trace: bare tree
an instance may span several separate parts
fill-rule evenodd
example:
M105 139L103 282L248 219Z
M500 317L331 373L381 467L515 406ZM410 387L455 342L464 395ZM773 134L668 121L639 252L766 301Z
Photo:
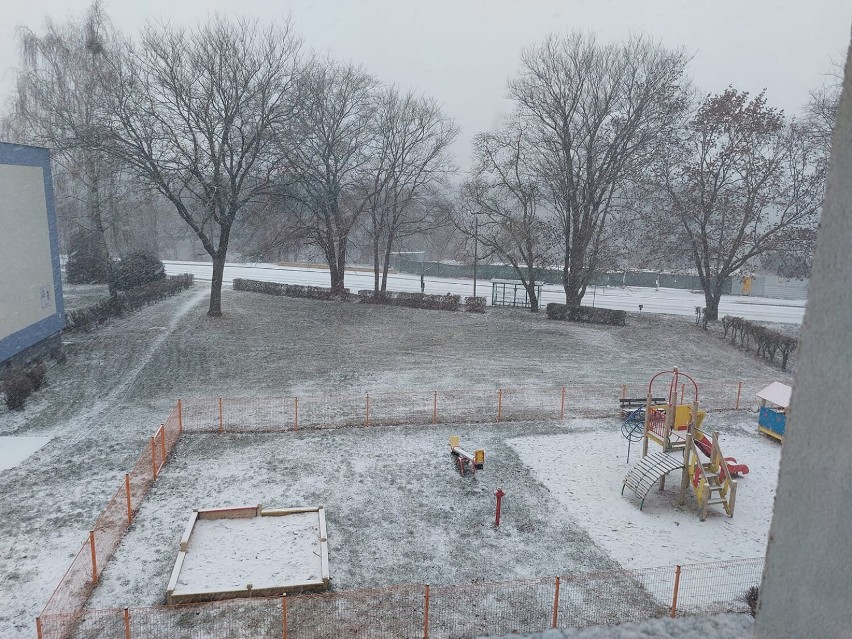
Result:
M564 37L552 36L523 53L521 74L509 83L509 94L517 104L518 114L529 130L533 148L537 150L537 170L560 224L563 265L563 285L568 306L579 306L589 278L596 269L604 230L612 213L621 205L624 193L631 184L642 178L651 158L657 153L686 105L688 92L684 79L688 56L682 51L670 51L644 37L635 37L622 44L601 45L590 35L575 33Z
M375 147L373 123L375 104L373 93L376 83L373 78L354 66L340 64L329 59L314 59L307 64L300 75L297 88L299 108L294 119L290 124L288 142L281 149L284 169L279 177L279 199L285 215L291 220L286 227L321 249L329 267L331 289L337 293L343 293L348 244L354 226L368 205L363 186L367 182L368 166Z
M147 25L138 46L125 42L121 52L113 57L105 80L116 88L109 95L103 132L103 149L118 158L173 204L179 216L187 223L214 262L208 316L220 316L223 273L232 228L243 210L267 194L281 165L284 133L293 112L293 87L296 75L299 44L288 23L263 29L255 22L241 20L233 22L217 17L189 32L165 25Z
M57 180L57 198L61 205L63 221L71 221L93 235L104 257L108 255L107 233L111 221L105 211L109 199L115 197L121 167L98 151L96 140L99 107L110 88L100 81L100 71L117 36L100 0L91 4L82 20L57 23L48 19L41 34L25 27L18 29L22 64L17 81L12 114L7 125L13 137L19 141L50 147ZM84 209L82 219L73 215L80 208ZM76 206L75 201L79 201L83 207Z
M533 162L535 156L522 124L512 123L495 132L478 135L474 142L474 167L469 178L462 187L459 227L468 235L474 235L485 250L483 257L497 256L511 265L527 291L532 313L540 310L536 287L537 273L550 262L557 232L552 223L552 214L546 205L541 182Z
M707 97L690 120L678 147L672 147L662 163L665 196L659 211L680 226L679 246L691 255L705 294L706 318L715 321L725 280L759 255L772 250L787 250L813 230L817 224L823 190L825 168L807 130L795 122L788 123L781 112L767 105L763 93L750 99L747 93L730 88L723 93Z
M428 230L432 226L441 223L440 208L430 207L430 196L436 189L446 185L446 178L454 169L447 150L458 135L458 128L442 111L434 100L419 97L411 92L402 95L395 86L384 88L377 97L377 105L374 119L375 145L363 188L369 214L366 229L371 244L374 269L374 291L378 293L386 291L388 270L392 252L400 240Z

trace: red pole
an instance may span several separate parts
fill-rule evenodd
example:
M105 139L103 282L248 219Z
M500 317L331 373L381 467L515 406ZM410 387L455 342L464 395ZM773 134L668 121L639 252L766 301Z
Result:
M433 396L433 424L437 424L437 391L434 391Z
M94 530L91 530L89 537L90 549L92 568L92 580L93 584L98 584L98 578L96 552L95 543Z
M157 475L156 452L156 446L154 437L150 437L150 442L152 462L152 469L153 479L156 480Z
M288 634L287 631L287 603L286 594L282 596L282 638L287 639Z
M161 436L160 444L161 450L161 455L162 463L164 463L166 459L166 451L165 430L162 424L160 428Z
M40 617L36 617L36 619L37 639L43 639L43 634L42 623Z
M555 580L555 588L553 608L552 615L552 623L551 627L555 629L558 624L558 611L560 592L560 577L556 575Z
M124 621L125 635L125 639L131 639L130 624L130 617L128 608L124 608Z
M741 380L738 384L737 398L736 399L735 410L739 410L741 394L742 386L742 382Z
M218 398L218 407L219 427L219 431L222 432L224 431L223 414L223 403L222 398Z
M368 392L366 395L366 409L365 422L365 426L369 426L370 416L370 400Z
M128 520L128 524L132 524L132 509L131 496L130 475L125 473L125 480L126 502Z
M299 410L298 401L299 403L298 397L294 397L294 430L298 430L298 422Z
M430 595L430 588L429 584L425 584L424 603L424 630L423 635L424 639L429 639L429 617Z
M499 527L500 523L501 511L501 504L503 496L506 494L502 489L503 488L498 488L495 493L496 499L496 508L495 527Z
M671 606L670 615L672 618L676 618L677 600L678 598L679 584L681 573L681 566L677 564L676 569L672 602Z
M502 408L502 389L498 389L498 405L497 418L497 422L499 422L501 418Z
M178 399L177 404L178 421L179 433L182 433L183 428L182 411L182 403L180 399Z
M561 403L560 416L560 420L564 420L565 406L565 401L566 389L564 385L561 390Z

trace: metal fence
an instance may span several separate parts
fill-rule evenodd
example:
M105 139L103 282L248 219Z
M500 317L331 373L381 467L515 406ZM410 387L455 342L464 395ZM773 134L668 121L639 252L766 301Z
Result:
M281 616L290 615L289 637L353 636L358 637L394 637L421 636L421 622L433 626L432 637L456 637L538 630L548 597L556 597L550 614L562 625L577 626L650 618L664 613L666 593L681 591L672 610L686 614L726 610L749 586L758 584L763 559L686 567L675 576L674 569L624 571L566 576L561 582L549 579L459 586L435 586L424 600L419 586L275 600L240 601L192 607L183 606L111 611L84 611L85 603L180 436L185 433L219 431L248 433L378 425L547 420L618 415L620 397L644 397L648 383L495 389L475 389L293 397L191 399L179 401L163 424L157 428L132 468L105 507L36 621L38 639L68 639L72 637L192 637L217 639L234 636L281 636ZM699 385L703 408L714 411L753 408L755 394L766 381L706 381Z
M190 399L181 401L181 415L184 429L189 432L261 432L356 426L445 423L465 423L543 420L561 420L578 417L589 418L616 416L619 412L619 398L643 398L647 393L647 382L623 384L592 384L568 386L406 391L342 395ZM711 411L757 409L755 393L768 384L765 380L715 380L699 383L701 408ZM691 403L688 390L684 385L682 392L686 401Z
M671 616L748 611L745 594L750 587L759 585L763 568L763 558L634 570L619 570L500 582L434 586L414 585L299 596L246 599L200 604L125 609L85 610L73 615L50 615L41 617L41 639L220 639L240 637L259 639L324 639L334 637L365 639L443 639L536 632L554 628L615 624Z

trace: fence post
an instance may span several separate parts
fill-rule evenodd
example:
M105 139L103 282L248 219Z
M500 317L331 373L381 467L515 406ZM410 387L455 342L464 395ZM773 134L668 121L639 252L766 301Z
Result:
M97 565L96 552L94 530L90 530L89 541L91 558L92 568L92 580L93 584L97 584L98 582Z
M219 429L220 432L224 432L223 413L223 402L222 398L218 398L218 407Z
M737 398L736 396L735 410L739 410L741 396L742 386L742 381L739 381L738 383Z
M299 403L298 397L294 397L294 430L298 430Z
M161 462L165 464L166 458L166 451L165 430L162 424L160 428L161 438L160 444L161 450Z
M560 592L560 577L556 575L555 580L555 590L553 607L552 618L552 623L551 627L555 629L558 623L558 611Z
M37 639L43 639L43 634L42 623L40 617L36 617L36 619Z
M685 391L685 383L682 383L681 388L680 399L680 403L683 404Z
M287 627L287 605L286 592L282 597L282 608L281 612L282 614L282 638L287 639L288 634Z
M365 422L365 426L369 427L370 409L370 402L369 393L367 393L366 396L366 405Z
M433 424L437 424L437 391L433 391Z
M125 639L131 639L130 624L130 617L128 608L124 608L124 619Z
M561 390L561 401L560 416L560 420L564 420L565 407L565 403L566 389L564 385Z
M627 395L627 386L626 384L622 384L621 393L621 399L626 399Z
M182 411L182 401L178 398L177 403L178 421L179 433L182 433L183 428Z
M674 585L672 603L670 612L670 616L675 619L676 613L677 603L680 577L681 573L681 566L677 564L676 569Z
M502 389L498 389L498 399L497 422L500 422L501 418L502 410Z
M154 437L151 437L150 440L151 456L152 460L152 475L154 480L156 480L157 476L156 450L156 446Z
M424 601L424 628L423 635L424 639L429 639L429 618L430 596L430 588L429 584L425 584Z
M132 524L132 509L131 496L130 475L125 473L125 482L126 502L128 521L128 525Z

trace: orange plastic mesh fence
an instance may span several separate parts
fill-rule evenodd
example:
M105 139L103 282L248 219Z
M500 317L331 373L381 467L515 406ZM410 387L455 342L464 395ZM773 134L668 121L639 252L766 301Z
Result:
M539 631L550 627L554 600L555 579L550 578L517 581L432 587L430 605L430 636L436 639L455 637L471 637Z
M126 618L123 610L90 610L68 615L47 615L42 617L43 639L125 639L127 628L132 639L223 639L235 637L306 639L341 637L380 639L423 638L427 622L426 586L408 585L388 588L286 597L245 599L199 604L129 609ZM676 571L675 566L574 574L561 577L557 599L555 577L500 582L434 586L429 589L428 618L429 638L444 639L542 631L552 627L576 627L631 622L670 615ZM763 562L762 558L682 566L676 610L679 616L745 610L745 590L760 583Z
M262 432L292 430L296 428L331 428L388 424L470 423L504 421L548 420L618 416L620 397L639 398L647 395L647 382L623 384L594 384L545 387L408 391L374 393L355 395L336 395L285 397L191 399L182 401L183 428L191 432L223 430L229 432ZM755 393L768 382L751 380L743 382L722 380L698 383L701 408L708 410L752 409L756 406Z
M87 538L42 610L41 617L62 613L55 625L56 637L67 637L74 614L83 608L94 585L91 539ZM99 575L119 545L130 524L127 511L127 495L125 483L122 481L93 526L95 561ZM135 513L154 481L154 460L159 467L163 462L163 447L167 456L179 438L179 423L177 413L174 409L161 428L157 427L154 459L152 460L150 443L146 445L129 474L132 511Z
M333 594L298 597L287 597L287 639L322 639L329 637L384 639L422 639L424 628L425 588L421 586L402 586L394 588L356 591Z
M745 612L749 610L746 600L746 593L751 587L759 587L764 566L764 558L703 564L687 565L683 567L681 572L677 605L677 614L687 614L702 615L730 611Z
M668 612L673 590L675 569L670 567L635 570L622 570L565 575L561 579L557 627L580 627L621 623L658 617Z

